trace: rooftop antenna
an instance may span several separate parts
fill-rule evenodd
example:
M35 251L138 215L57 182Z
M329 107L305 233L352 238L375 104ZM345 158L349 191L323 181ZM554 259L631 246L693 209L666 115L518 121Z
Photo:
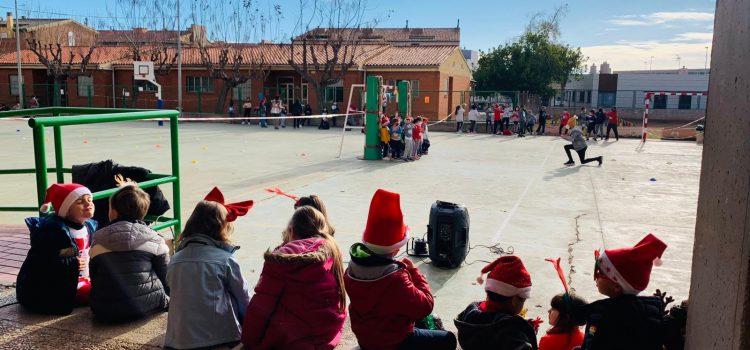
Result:
M409 21L407 18L406 23L406 29L409 29Z
M460 19L461 18L457 19L457 24L456 28L460 28Z

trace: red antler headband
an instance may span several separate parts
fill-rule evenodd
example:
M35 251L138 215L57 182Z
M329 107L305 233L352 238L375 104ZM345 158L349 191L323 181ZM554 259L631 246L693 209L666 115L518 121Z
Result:
M566 280L563 270L561 267L560 262L560 258L555 259L547 258L545 260L553 264L554 267L557 272L558 276L562 283L566 293L570 292L569 291L569 287Z
M233 203L225 203L224 197L222 193L218 188L219 187L214 187L203 200L216 202L220 204L225 207L228 213L227 214L226 221L229 222L235 221L237 217L246 215L255 203L251 200Z

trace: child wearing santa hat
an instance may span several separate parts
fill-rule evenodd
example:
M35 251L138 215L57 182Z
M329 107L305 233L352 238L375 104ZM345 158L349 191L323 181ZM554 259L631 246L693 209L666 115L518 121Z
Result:
M520 258L511 254L497 259L482 269L481 274L489 273L485 285L486 297L485 301L472 303L453 321L458 330L458 339L462 349L467 350L488 349L537 349L536 328L530 321L521 317L525 301L530 297L531 289L531 279L529 274ZM478 283L484 282L480 275Z
M47 189L44 204L40 209L41 217L26 218L25 222L30 231L30 249L17 277L16 293L19 304L32 312L61 315L70 314L76 304L87 304L91 285L88 275L88 253L93 232L97 229L97 222L91 219L94 214L94 205L91 192L88 188L79 184L54 184ZM54 210L52 215L43 215Z
M596 259L594 277L599 292L608 298L591 303L586 310L587 318L583 350L613 349L662 349L659 331L664 315L664 304L660 297L642 297L637 295L647 288L652 266L661 264L661 257L667 245L650 233L633 247L608 249L601 254L595 252Z
M436 350L457 348L455 334L446 331L418 329L414 327L416 321L422 320L432 312L434 301L427 280L408 259L398 260L394 259L400 248L408 241L408 228L404 223L399 194L378 189L372 199L362 242L352 245L350 249L351 260L346 271L344 279L346 288L350 301L350 314L351 326L361 348L386 350L393 349L427 349Z

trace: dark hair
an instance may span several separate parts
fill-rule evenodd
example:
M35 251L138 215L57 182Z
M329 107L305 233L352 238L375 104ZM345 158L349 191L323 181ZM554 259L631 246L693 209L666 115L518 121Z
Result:
M190 217L187 221L181 236L182 239L198 234L203 234L218 241L225 242L229 242L229 237L233 229L233 222L227 222L226 219L228 213L225 207L217 202L201 200L196 206Z
M143 220L147 213L150 205L150 198L148 194L137 186L129 185L124 187L123 187L110 197L109 202L110 208L114 209L117 213L118 219L129 220Z
M295 203L294 208L297 209L303 206L310 206L322 213L325 218L328 228L328 232L331 236L335 236L335 229L333 225L331 225L326 208L319 196L315 195L311 195L302 197Z
M558 311L559 315L556 326L562 328L572 328L586 324L585 313L585 309L587 302L583 299L573 294L558 294L552 298L550 303L551 307Z

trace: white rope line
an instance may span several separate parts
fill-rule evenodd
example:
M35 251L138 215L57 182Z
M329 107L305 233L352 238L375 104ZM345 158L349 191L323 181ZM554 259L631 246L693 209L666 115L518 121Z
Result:
M230 117L179 117L178 121L226 121L259 120L272 120L303 119L316 119L338 117L348 115L344 113L345 114L328 114L296 116L279 116L257 117L244 117L240 116ZM133 120L136 121L169 121L169 118L152 118L148 119ZM29 117L18 117L0 118L0 121L9 120L28 120ZM348 113L349 116L356 115L361 115L365 112L359 111Z
M454 114L452 113L450 113L444 118L435 122L431 123L430 123L426 126L431 126L445 122L448 119Z
M683 128L698 122L706 118L704 116L681 126L675 127L674 128L662 129L662 131L676 130L677 129Z

